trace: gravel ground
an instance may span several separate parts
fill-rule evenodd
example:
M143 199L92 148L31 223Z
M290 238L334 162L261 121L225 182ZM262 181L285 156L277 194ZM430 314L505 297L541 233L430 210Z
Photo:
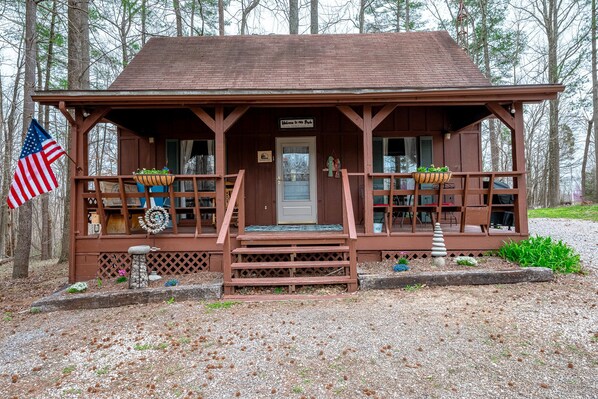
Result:
M576 245L585 242L591 247L581 253L589 274L561 276L551 283L486 286L444 287L359 293L340 300L290 302L238 303L227 306L193 302L42 314L8 313L0 323L0 383L3 387L2 397L39 398L335 398L597 398L598 386L598 280L596 270L596 241L582 241L597 223L531 220L532 233L547 231Z

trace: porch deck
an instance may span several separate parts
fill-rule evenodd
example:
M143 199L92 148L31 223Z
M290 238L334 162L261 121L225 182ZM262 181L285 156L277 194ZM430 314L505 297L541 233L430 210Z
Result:
M75 177L78 196L74 244L78 267L72 280L95 275L111 275L128 263L127 247L148 243L162 249L152 256L157 270L170 273L185 273L201 270L224 271L226 284L234 291L235 269L248 267L234 252L243 247L260 247L262 252L261 259L272 261L271 270L289 270L292 277L299 267L280 263L280 255L272 255L273 247L293 249L291 258L282 262L321 259L332 264L326 267L331 270L336 266L344 267L350 290L356 289L356 262L392 257L404 251L414 256L422 256L430 250L434 223L437 219L442 226L448 251L453 254L480 254L487 250L497 248L508 239L518 240L527 236L527 222L523 223L518 189L493 190L494 178L508 178L516 188L522 175L512 172L490 173L454 173L451 187L416 185L409 189L410 174L350 174L343 170L340 197L342 201L342 231L324 232L247 232L245 228L245 203L244 170L237 175L176 175L176 182L166 190L138 192L131 176L91 177ZM152 203L160 200L171 216L171 225L159 234L150 236L136 224L136 220ZM389 188L373 190L371 200L351 197L351 184L363 185L377 183ZM492 227L493 214L508 213L512 229ZM511 204L495 204L492 198L497 193L512 196ZM295 251L296 247L304 249L311 245L320 254L318 258ZM199 190L206 180L216 189L204 191ZM382 223L382 232L376 232L372 223ZM242 285L249 283L237 274L237 282ZM106 191L107 183L112 183L111 189Z

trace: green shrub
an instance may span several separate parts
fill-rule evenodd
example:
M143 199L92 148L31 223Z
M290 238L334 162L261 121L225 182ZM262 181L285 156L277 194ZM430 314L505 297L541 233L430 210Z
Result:
M66 291L69 293L80 293L85 291L89 288L88 287L87 283L83 282L77 282L75 283L69 287L68 287Z
M460 256L455 258L455 261L458 265L471 266L473 267L478 265L478 263L476 259L472 257L468 256Z
M407 258L402 257L401 259L400 257L397 263L397 264L404 265L408 265L409 263Z
M517 263L523 267L547 267L558 273L581 273L580 256L570 247L561 241L555 241L550 237L535 236L522 241L505 243L498 251L498 256Z

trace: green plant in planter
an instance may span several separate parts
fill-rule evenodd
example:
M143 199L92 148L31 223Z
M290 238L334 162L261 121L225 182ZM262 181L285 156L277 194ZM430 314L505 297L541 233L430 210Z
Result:
M426 167L418 167L416 171L420 173L443 173L448 172L450 171L448 166L437 167L432 164L430 166Z
M162 168L164 169L145 169L147 168L137 169L134 173L134 174L139 175L147 174L148 175L166 175L170 174L170 170L166 167Z

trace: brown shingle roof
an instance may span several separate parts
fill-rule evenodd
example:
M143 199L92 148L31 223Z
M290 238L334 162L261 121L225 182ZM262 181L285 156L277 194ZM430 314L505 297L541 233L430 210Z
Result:
M328 35L291 35L152 38L112 84L109 90L292 90L440 88L490 86L489 82L446 32L411 32L403 33Z

